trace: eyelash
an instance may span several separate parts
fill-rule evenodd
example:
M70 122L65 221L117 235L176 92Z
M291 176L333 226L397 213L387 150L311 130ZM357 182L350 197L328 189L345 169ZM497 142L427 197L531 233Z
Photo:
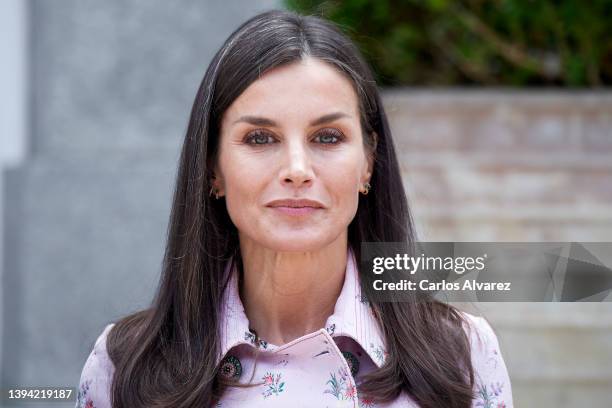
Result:
M343 141L345 137L342 132L334 128L330 128L322 131L317 134L317 137L322 136L331 136L336 138L337 142L323 143L321 144L328 145L334 145L338 144ZM258 145L265 145L269 143L252 143L249 141L254 140L259 136L272 136L269 132L261 129L257 129L249 133L245 139L246 144L257 146Z

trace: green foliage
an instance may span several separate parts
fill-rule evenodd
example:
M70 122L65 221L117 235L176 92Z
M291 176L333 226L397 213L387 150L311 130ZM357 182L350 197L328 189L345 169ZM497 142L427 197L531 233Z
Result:
M284 0L286 7L304 14L312 14L324 17L338 24L357 44L374 69L380 84L389 86L406 85L462 85L473 84L523 86L547 86L595 87L612 84L612 0L561 0L557 1L535 0L352 0L346 1Z

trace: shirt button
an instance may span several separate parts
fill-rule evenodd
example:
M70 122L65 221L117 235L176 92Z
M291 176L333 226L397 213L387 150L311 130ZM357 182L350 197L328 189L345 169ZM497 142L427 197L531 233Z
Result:
M237 380L240 378L242 371L242 367L240 361L237 357L230 355L225 358L222 363L220 369L220 374L227 379L233 380Z
M346 359L352 375L355 377L359 369L359 364L360 366L359 360L355 357L353 353L347 351L343 351L342 353L345 358Z

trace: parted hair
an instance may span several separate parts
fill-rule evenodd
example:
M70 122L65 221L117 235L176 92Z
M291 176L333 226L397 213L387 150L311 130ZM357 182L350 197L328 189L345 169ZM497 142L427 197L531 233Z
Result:
M234 100L251 84L268 70L309 57L324 61L351 80L358 98L364 147L375 156L369 195L360 194L357 212L348 227L348 243L359 260L361 242L414 242L416 237L389 124L372 71L355 45L339 27L321 17L280 10L271 10L252 17L237 28L215 54L206 71L194 100L179 160L159 284L149 307L119 319L108 334L106 346L115 368L111 390L112 406L116 408L165 407L208 407L222 395L224 389L219 378L218 358L221 351L220 328L223 295L229 281L225 266L229 260L237 261L237 268L242 268L237 229L229 217L224 198L217 200L209 194L218 151L221 117ZM392 401L404 390L423 408L469 408L473 398L474 373L471 363L469 339L463 327L465 319L454 306L437 301L401 302L380 302L369 298L386 342L388 355L383 366L367 374L358 385L358 392L378 402Z

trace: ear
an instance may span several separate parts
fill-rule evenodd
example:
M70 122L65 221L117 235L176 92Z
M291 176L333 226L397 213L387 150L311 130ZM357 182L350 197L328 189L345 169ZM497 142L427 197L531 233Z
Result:
M367 167L365 177L363 180L364 183L369 182L374 168L374 164L378 142L378 135L374 130L371 134L373 143L371 144L373 145L370 149L370 151L366 152L367 158Z
M223 196L224 195L223 184L223 179L220 171L217 164L214 167L213 173L211 177L211 182L214 189L218 191L219 196Z

